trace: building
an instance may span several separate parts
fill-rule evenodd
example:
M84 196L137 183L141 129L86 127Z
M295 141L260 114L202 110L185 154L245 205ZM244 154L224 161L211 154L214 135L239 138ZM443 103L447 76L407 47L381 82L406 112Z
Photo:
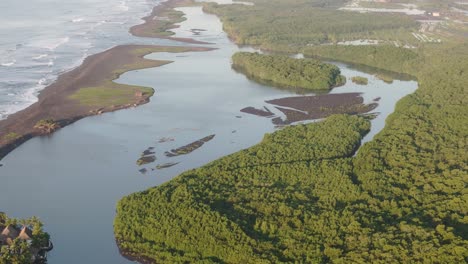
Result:
M32 241L32 231L27 227L23 227L21 230L21 231L18 236L19 239L27 241Z
M14 239L15 239L19 236L20 232L17 228L12 225L7 225L9 226L4 227L0 235L0 241L1 245L11 245Z

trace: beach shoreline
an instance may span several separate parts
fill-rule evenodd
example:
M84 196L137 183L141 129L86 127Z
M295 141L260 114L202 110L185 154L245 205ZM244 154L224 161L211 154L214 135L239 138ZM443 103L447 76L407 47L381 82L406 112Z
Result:
M154 52L176 52L205 51L214 50L212 48L145 45L118 45L107 50L87 57L78 67L59 75L56 81L39 92L37 102L22 110L10 115L5 119L0 121L0 161L13 150L33 137L48 134L38 130L34 127L36 123L42 120L49 120L54 122L59 129L86 117L138 106L149 102L150 98L155 90L151 88L126 85L127 88L135 89L135 95L129 96L127 103L96 106L81 104L71 97L82 88L126 88L121 85L112 82L124 73L133 70L162 66L170 61L149 60L143 59L144 56ZM142 37L167 39L190 44L211 44L188 38L178 38L153 34L146 34L149 28L155 27L155 18L164 12L180 6L195 3L191 0L169 0L154 7L150 15L142 18L145 22L130 28L129 31L133 36ZM177 20L164 26L164 31L178 27ZM144 88L154 90L151 92L143 92ZM138 51L143 52L137 55ZM115 87L105 87L106 85Z

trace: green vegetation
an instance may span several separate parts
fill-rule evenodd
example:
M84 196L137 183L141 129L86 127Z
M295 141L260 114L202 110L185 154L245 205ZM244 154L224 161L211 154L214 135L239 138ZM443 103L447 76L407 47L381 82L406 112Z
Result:
M77 100L83 105L99 107L100 106L120 106L130 104L135 102L136 94L141 93L143 98L147 98L151 97L154 93L154 89L147 87L143 87L137 86L130 88L126 85L117 84L112 82L107 82L107 83L97 87L91 87L83 88L79 90L70 97L72 99Z
M304 55L325 58L334 59L350 63L367 65L383 69L401 73L408 73L414 75L415 72L413 68L417 66L423 60L423 56L416 50L400 48L390 45L350 46L335 45L323 46L303 47Z
M279 0L265 1L254 0L255 6L206 4L203 10L220 16L224 29L238 44L257 45L264 49L277 49L279 45L284 50L294 49L299 46L303 46L327 43L334 43L345 40L372 39L386 40L397 37L402 40L415 42L414 37L410 35L411 30L417 30L418 26L417 22L404 15L367 13L363 14L354 12L337 11L336 7L346 1L334 0L330 1L316 0L295 0L283 1Z
M293 126L266 136L262 142L256 146L221 159L199 169L188 171L174 180L157 188L128 196L119 202L114 226L117 240L126 254L136 254L152 259L157 263L203 262L208 263L265 263L297 260L310 261L319 260L325 257L320 249L324 238L330 243L328 251L334 252L333 246L343 243L341 236L348 233L351 239L359 240L361 226L354 221L351 205L366 197L352 181L352 155L360 143L360 139L370 129L370 123L361 117L340 115L330 117L326 121L314 124ZM333 232L334 226L342 222L345 226L338 232ZM346 219L340 220L342 215L348 215Z
M149 87L135 86L124 84L120 84L113 81L119 77L123 73L133 70L157 67L170 63L171 61L143 59L145 55L156 52L172 52L176 53L189 51L194 49L183 47L146 46L148 47L139 47L125 51L135 58L129 63L126 61L117 63L112 70L101 75L102 80L98 81L96 86L79 88L76 92L69 96L70 99L75 100L81 104L90 107L101 109L115 110L115 108L129 105L138 104L147 100L154 94L154 89Z
M318 39L311 33L317 25L326 24L322 32L328 36L353 37L389 32L384 20L393 18L381 14L361 31L346 35L343 27L333 28L336 23L355 25L359 19L336 18L341 12L326 9L332 15L324 17L311 15L310 9L315 9L320 1L310 0L307 8L302 0L278 1L255 0L255 7L207 5L206 9L221 15L227 31L240 44L255 44L281 52L301 52L307 55L376 67L385 70L413 75L419 80L419 89L399 102L394 113L387 118L385 128L368 143L362 146L356 156L351 156L369 125L361 117L333 116L321 123L287 128L266 137L259 145L221 159L201 168L189 171L161 186L126 197L119 202L115 226L116 237L124 251L131 255L143 256L158 262L244 263L468 263L468 156L467 151L468 103L466 85L468 77L468 45L466 41L453 41L439 45L423 44L417 49L407 49L390 46L307 46ZM374 29L374 25L384 25L381 31ZM319 18L324 19L316 24L309 22ZM386 21L398 27L402 23ZM304 13L295 6L303 6ZM296 21L310 21L300 25Z
M264 55L256 53L242 52L238 52L232 56L233 63L233 67L243 72L254 79L258 79L262 81L266 81L276 86L295 88L301 88L313 90L328 90L336 86L343 85L346 81L344 76L340 75L340 71L338 67L332 64L324 63L314 59L296 59L280 55Z
M43 223L36 217L32 217L28 219L20 219L10 218L4 213L0 212L0 264L28 264L32 263L32 259L37 259L40 257L37 251L41 248L48 247L49 243L49 234L43 231ZM21 232L25 228L27 232Z
M55 121L52 119L43 119L39 121L34 125L34 129L38 130L40 133L45 134L50 134L59 129L60 129L60 124Z
M176 0L174 1L170 1L164 2L159 5L153 10L152 14L144 18L145 23L131 27L130 31L133 35L141 37L170 38L175 34L170 30L179 27L176 24L180 23L186 20L183 12L173 9L179 7L183 7L196 5L195 1L191 0Z
M368 79L364 77L358 76L354 76L356 77L352 77L352 82L360 85L367 85L368 83Z
M150 33L154 36L159 37L165 37L174 35L174 33L168 30L174 28L174 24L179 23L180 23L186 20L184 17L184 13L183 12L171 9L167 9L162 12L155 18L158 22L154 24L151 28L152 32Z
M144 192L130 195L119 202L114 226L117 240L126 254L143 256L159 263L201 262L206 263L268 263L289 262L312 263L410 263L428 261L443 263L463 263L468 256L468 242L456 233L456 228L440 220L431 227L427 225L427 215L417 209L418 203L413 208L407 207L413 198L397 193L386 194L383 198L371 191L387 186L390 190L399 188L366 178L371 184L364 183L360 165L370 157L358 153L359 158L350 158L370 124L362 118L350 116L333 116L321 123L289 127L265 137L259 145L218 160L201 168L187 172L168 183ZM465 210L459 199L444 205L451 205L450 212ZM457 190L462 191L463 186L454 182ZM418 197L424 194L422 189Z
M407 8L399 3L394 3L384 2L386 3L379 2L361 1L360 0L359 5L360 7L371 8L376 8L395 9L400 9Z
M20 137L20 135L14 132L11 132L7 134L3 137L3 140L7 141L11 141L15 140Z
M385 82L390 84L393 83L393 78L390 76L383 74L376 74L375 76L379 79Z

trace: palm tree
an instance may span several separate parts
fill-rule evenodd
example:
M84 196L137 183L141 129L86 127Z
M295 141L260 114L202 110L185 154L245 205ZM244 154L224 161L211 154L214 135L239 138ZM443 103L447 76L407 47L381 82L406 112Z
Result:
M60 128L60 126L58 123L51 119L44 119L39 121L38 121L34 127L34 129L36 129L40 131L41 133L46 134L50 134Z

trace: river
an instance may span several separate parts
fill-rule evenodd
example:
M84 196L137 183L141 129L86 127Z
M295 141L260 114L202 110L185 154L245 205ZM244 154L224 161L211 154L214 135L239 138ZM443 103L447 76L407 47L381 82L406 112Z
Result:
M119 253L114 240L112 225L117 201L125 195L164 183L182 172L258 143L265 133L272 132L276 129L269 119L241 113L240 109L248 106L263 107L265 100L297 95L291 91L272 88L257 84L231 69L230 56L240 49L227 38L217 17L203 13L200 7L179 8L186 13L187 18L175 32L177 37L192 37L198 40L211 42L218 49L208 52L195 52L180 54L160 53L148 55L147 58L175 60L175 62L162 67L133 71L122 75L117 82L154 87L156 92L150 103L136 108L86 118L62 129L50 136L34 138L13 151L1 161L0 174L0 210L13 217L27 217L35 215L44 221L46 230L50 233L55 246L49 257L50 264L98 263L129 263ZM343 64L338 64L345 76L350 77L358 75L370 78L368 86L359 86L349 81L345 86L333 89L332 93L349 92L362 92L366 103L380 96L379 107L374 110L380 114L372 122L372 130L365 140L369 140L383 127L385 119L393 110L396 102L404 96L415 91L418 84L414 81L395 80L392 84L384 83L373 76ZM165 156L164 152L213 134L215 138L190 154L171 158ZM149 147L154 147L157 162L140 167L136 163L142 152ZM155 169L156 165L168 162L180 162L175 166L161 170ZM139 173L141 168L147 168L147 173ZM195 33L190 29L205 29Z

